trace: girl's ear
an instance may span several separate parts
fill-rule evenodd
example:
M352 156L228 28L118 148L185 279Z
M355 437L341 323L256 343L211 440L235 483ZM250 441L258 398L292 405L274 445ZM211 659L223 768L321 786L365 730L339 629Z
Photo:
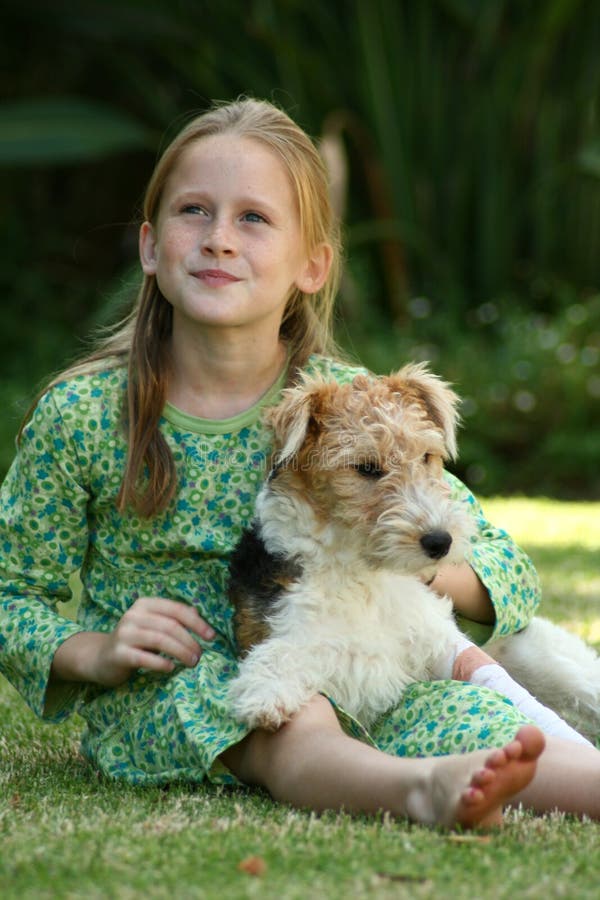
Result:
M145 275L156 275L157 260L156 243L156 237L154 228L150 222L146 221L140 226L139 241L139 253L142 269Z
M305 262L300 274L296 281L297 288L302 292L308 294L313 294L320 290L326 281L333 261L333 251L331 246L325 242L321 242L314 250Z

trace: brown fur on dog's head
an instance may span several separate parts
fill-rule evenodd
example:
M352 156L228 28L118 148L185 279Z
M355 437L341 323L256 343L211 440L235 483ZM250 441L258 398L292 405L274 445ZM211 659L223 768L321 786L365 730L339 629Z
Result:
M444 437L447 458L454 459L457 453L456 434L460 419L458 412L459 398L449 385L438 376L430 372L425 363L406 365L398 372L385 379L391 390L401 394L405 403L412 402L423 407L425 414L438 426Z
M268 421L275 433L276 463L286 464L293 460L309 437L316 441L321 430L327 425L334 426L336 417L336 407L352 403L352 392L356 393L356 406L360 406L361 396L368 392L373 415L377 415L376 407L379 402L382 409L397 408L399 414L410 409L413 414L421 412L423 419L428 419L438 431L443 447L443 459L454 458L457 450L456 432L459 421L457 407L460 400L449 385L430 371L425 363L407 365L389 376L357 375L351 384L344 385L328 382L319 377L305 376L297 386L285 390L281 404L268 411Z

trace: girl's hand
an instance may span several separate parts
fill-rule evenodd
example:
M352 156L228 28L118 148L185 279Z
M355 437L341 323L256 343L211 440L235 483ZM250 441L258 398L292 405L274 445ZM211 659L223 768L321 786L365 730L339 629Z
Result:
M97 683L107 687L119 686L135 671L141 668L158 672L171 672L178 663L190 667L197 664L202 651L193 633L208 641L215 637L214 630L202 619L194 608L181 602L155 597L141 597L127 610L111 633L82 632L67 639L56 651L52 666L52 677L65 681L83 681Z

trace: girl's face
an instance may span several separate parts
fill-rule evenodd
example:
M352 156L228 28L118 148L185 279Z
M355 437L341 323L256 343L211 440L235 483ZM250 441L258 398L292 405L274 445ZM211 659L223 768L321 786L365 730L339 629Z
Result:
M155 275L162 294L173 306L174 322L187 328L218 329L244 329L267 338L277 335L287 300L294 287L311 294L322 286L329 268L330 250L325 244L308 257L305 251L296 201L288 175L282 162L273 151L255 140L232 135L217 135L200 139L187 147L165 184L156 225L145 222L140 233L140 253L144 274Z

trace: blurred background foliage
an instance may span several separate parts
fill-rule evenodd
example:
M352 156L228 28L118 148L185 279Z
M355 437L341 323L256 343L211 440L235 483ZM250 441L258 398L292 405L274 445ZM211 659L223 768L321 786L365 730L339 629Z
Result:
M600 494L600 4L592 0L230 0L4 0L2 18L3 97L0 106L0 278L2 282L0 472L7 468L20 415L41 379L85 350L84 338L122 313L135 288L138 206L158 152L186 120L215 100L246 93L275 100L320 140L331 167L334 197L345 224L347 261L339 308L339 340L351 353L380 373L411 359L427 359L464 396L461 456L456 469L479 493L526 493L589 498Z

